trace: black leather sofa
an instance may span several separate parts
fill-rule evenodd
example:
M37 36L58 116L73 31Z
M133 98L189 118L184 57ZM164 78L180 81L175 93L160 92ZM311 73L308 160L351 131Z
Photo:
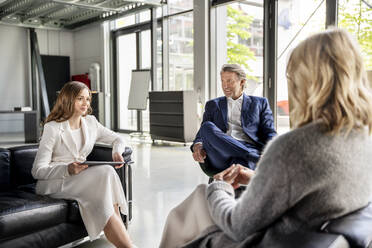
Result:
M31 174L31 169L38 147L37 145L28 145L26 146L7 148L9 149L0 148L0 247L9 248L15 247L18 248L41 248L43 247L48 248L64 246L64 245L73 246L87 239L87 234L79 212L78 206L75 201L53 199L49 197L35 194L35 181ZM117 170L122 182L129 206L129 212L128 216L122 216L127 225L131 217L131 169L130 165L132 151L127 147L123 155L126 165ZM108 161L112 160L110 147L96 145L87 160Z

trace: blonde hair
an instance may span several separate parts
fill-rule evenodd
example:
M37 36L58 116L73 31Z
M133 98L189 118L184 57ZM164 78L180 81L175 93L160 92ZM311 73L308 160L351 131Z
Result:
M344 131L348 134L353 129L361 129L365 126L368 126L370 134L372 127L372 95L358 46L346 31L339 29L332 29L314 35L301 42L293 51L289 59L287 66L287 78L289 91L291 124L295 127L300 127L306 124L320 119L325 125L328 133L334 135Z
M75 110L74 105L76 99L79 95L82 90L87 89L89 92L90 100L91 98L91 92L87 86L83 83L76 81L72 81L65 84L58 95L56 102L51 112L45 120L44 124L51 121L62 122L68 120L73 115ZM88 109L84 116L88 114L92 113L92 109L90 105L89 105Z

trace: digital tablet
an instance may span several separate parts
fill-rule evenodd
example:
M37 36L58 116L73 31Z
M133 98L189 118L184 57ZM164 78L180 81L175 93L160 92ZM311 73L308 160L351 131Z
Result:
M89 166L107 165L111 165L113 166L118 165L125 164L125 162L121 162L105 161L84 161L86 162L82 162L81 164L85 164Z

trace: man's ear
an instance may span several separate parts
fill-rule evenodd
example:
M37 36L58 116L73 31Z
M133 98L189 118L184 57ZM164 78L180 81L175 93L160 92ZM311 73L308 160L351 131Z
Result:
M241 88L244 90L245 82L246 84L246 79L242 79L240 83Z

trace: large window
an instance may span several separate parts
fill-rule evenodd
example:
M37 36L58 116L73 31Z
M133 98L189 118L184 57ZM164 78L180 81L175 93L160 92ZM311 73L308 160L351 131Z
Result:
M163 88L163 47L162 30L161 26L157 28L157 37L156 41L157 51L157 63L156 68L157 72L156 74L157 78L155 82L153 82L155 92L156 91L161 91Z
M156 47L157 51L156 78L153 83L153 90L158 91L170 91L193 90L193 79L193 16L193 0L168 0L167 5L164 5L156 10L158 22ZM116 20L111 23L112 30L116 30L136 25L151 20L149 10L145 10ZM142 62L143 67L150 67L144 63L150 63L151 59L147 60L143 57Z
M168 10L168 14L173 14L183 12L188 10L192 10L193 8L193 0L168 0L167 2Z
M278 0L278 21L277 62L277 132L280 134L289 131L289 117L288 94L288 90L286 76L286 65L289 54L292 49L297 46L299 42L303 40L312 34L325 29L325 1L321 0L297 1L299 0Z
M168 69L169 73L169 83L168 90L189 90L193 89L193 20L193 12L187 12L189 13L177 15L169 17L167 22L169 31L168 36L168 45L169 65Z
M216 82L211 82L217 84L215 88L218 96L224 95L220 85L220 76L219 74L222 64L229 63L235 63L241 65L245 70L247 74L247 82L245 90L246 94L251 95L262 96L263 92L263 1L258 0L256 1L246 1L234 2L216 7L215 22L216 20L215 36L211 39L216 42L214 51L217 62L214 67Z

